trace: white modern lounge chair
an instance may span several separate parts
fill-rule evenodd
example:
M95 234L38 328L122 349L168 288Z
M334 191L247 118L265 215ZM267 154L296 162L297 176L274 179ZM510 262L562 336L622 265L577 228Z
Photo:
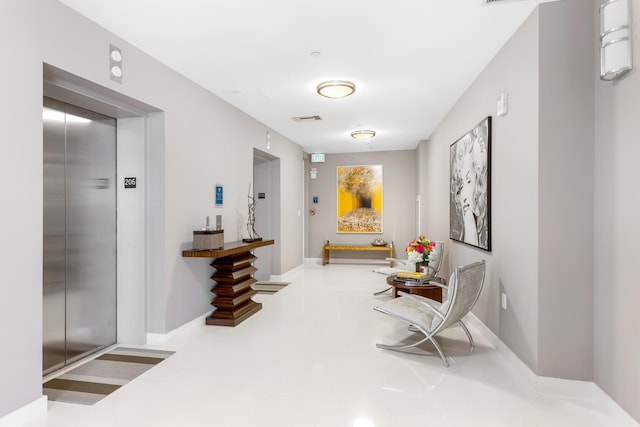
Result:
M459 324L465 332L473 349L474 341L469 331L461 319L470 311L477 301L484 283L485 269L485 260L465 266L457 267L451 276L448 286L441 285L448 289L447 299L441 304L433 300L416 295L402 293L402 297L386 301L375 307L376 310L400 320L410 325L410 330L424 335L420 340L410 344L375 344L379 348L391 350L402 351L429 341L434 345L445 366L449 368L449 363L443 351L434 338L438 334L453 325Z
M446 284L446 279L438 277L444 256L444 243L440 241L436 241L436 244L429 257L429 263L427 267L428 272L428 276L431 281L435 281L441 284ZM407 260L392 259L387 259L394 262L399 267L385 267L374 269L373 272L388 276L392 274L396 274L403 271L414 271L415 265ZM393 288L389 287L380 291L374 292L374 295L381 295L391 290Z

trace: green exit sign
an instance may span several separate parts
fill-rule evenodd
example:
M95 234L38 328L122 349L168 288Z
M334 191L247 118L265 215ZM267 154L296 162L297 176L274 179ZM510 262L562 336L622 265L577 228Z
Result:
M323 153L312 153L311 156L311 161L312 163L325 162L325 154Z

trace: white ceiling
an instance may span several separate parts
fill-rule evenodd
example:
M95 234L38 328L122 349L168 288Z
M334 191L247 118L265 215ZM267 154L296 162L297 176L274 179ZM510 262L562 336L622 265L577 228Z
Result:
M501 0L485 6L481 0L172 0L60 0L66 4L212 92L303 147L305 151L331 153L414 149L420 140L427 139L445 115L472 82L537 5L550 0ZM337 79L350 80L356 84L356 93L347 99L327 99L316 94L315 87L319 82ZM370 142L358 142L350 137L351 130L374 129L378 135ZM324 120L315 122L294 122L291 117L319 115ZM126 81L126 50L122 66Z

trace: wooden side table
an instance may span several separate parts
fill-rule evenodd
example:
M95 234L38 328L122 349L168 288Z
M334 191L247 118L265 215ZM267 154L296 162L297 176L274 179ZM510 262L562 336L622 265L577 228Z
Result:
M257 281L253 276L257 270L252 264L257 258L251 251L259 247L275 244L273 240L262 240L248 243L239 241L226 243L222 248L211 250L187 250L182 252L182 257L198 257L215 258L210 265L216 270L211 277L216 283L211 290L215 297L211 304L217 309L206 320L206 325L236 326L262 309L262 304L256 302L251 299L257 292L250 286Z
M424 285L418 285L408 284L405 282L397 279L395 275L391 275L386 278L387 283L392 287L392 295L395 299L398 295L397 292L400 290L410 294L416 294L442 303L442 287L435 285L428 284Z

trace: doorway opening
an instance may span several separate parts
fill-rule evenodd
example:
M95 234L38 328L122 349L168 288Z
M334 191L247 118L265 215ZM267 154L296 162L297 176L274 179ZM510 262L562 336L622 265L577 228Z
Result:
M270 246L255 249L257 258L255 265L258 270L255 278L260 281L270 281L273 274L280 274L280 205L280 158L254 148L253 167L253 191L255 199L255 229L261 237L276 240L272 250Z
M164 211L155 208L150 216L150 206L163 206L165 191L164 187L165 115L161 110L48 64L43 64L43 97L54 99L61 103L90 112L91 117L106 116L117 122L116 131L116 155L114 180L97 180L88 182L98 187L114 185L116 196L116 276L117 290L116 295L115 336L118 344L146 345L149 325L153 320L149 301L155 297L147 283L163 280L157 277L165 260L161 241L164 228ZM91 334L84 328L82 337ZM47 267L43 264L43 278ZM77 117L83 116L72 112ZM47 126L43 121L43 128Z

